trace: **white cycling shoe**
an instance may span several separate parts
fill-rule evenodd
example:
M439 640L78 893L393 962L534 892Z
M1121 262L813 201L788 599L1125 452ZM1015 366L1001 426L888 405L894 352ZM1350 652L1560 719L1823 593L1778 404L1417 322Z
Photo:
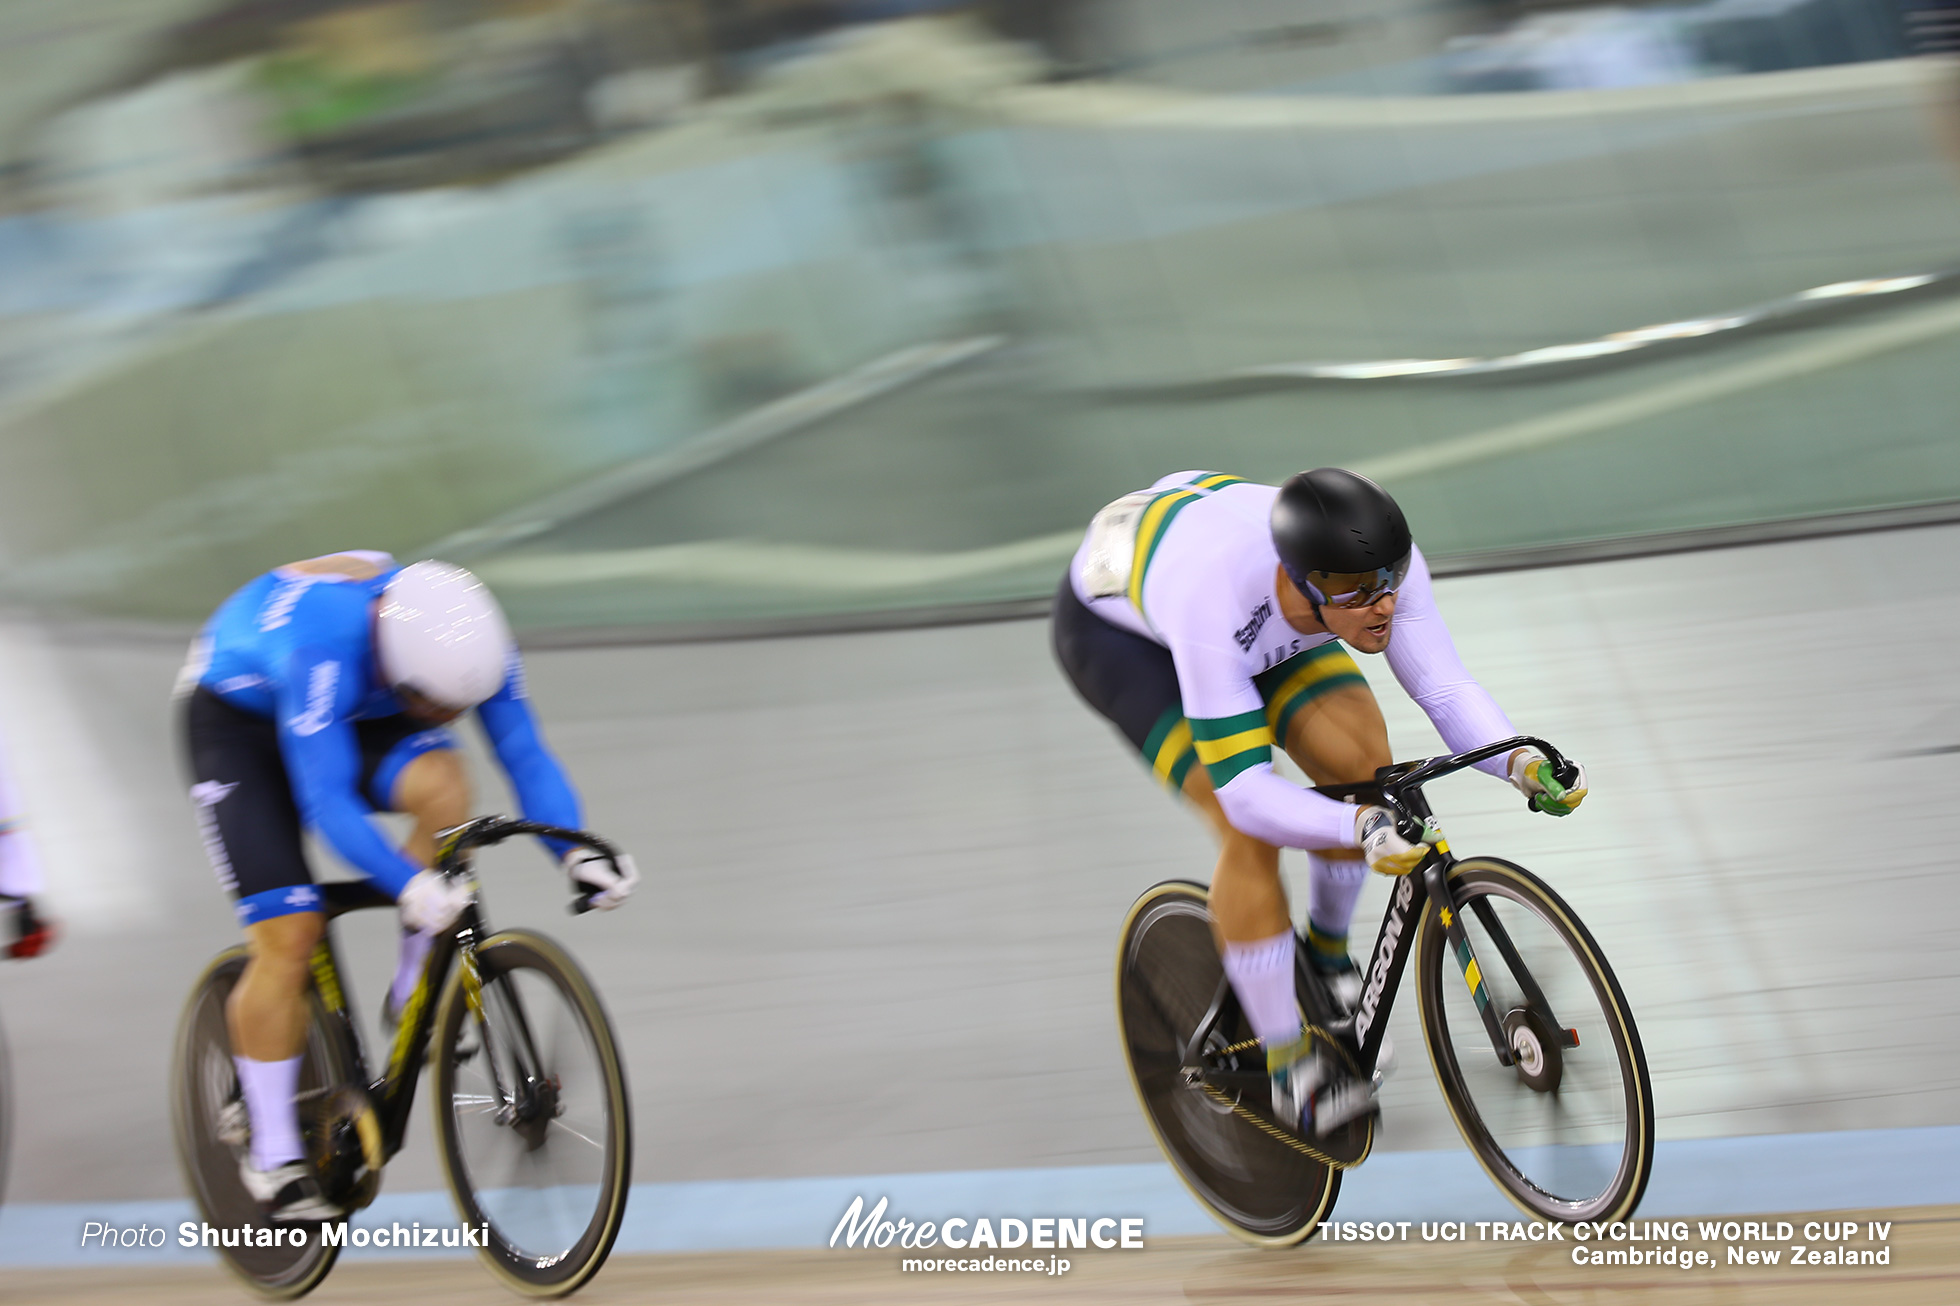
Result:
M275 1223L321 1222L342 1216L346 1212L325 1198L315 1173L301 1160L290 1161L268 1170L257 1170L249 1150L251 1133L249 1114L244 1101L236 1098L219 1109L213 1133L219 1142L240 1150L240 1180L249 1195L259 1204L267 1219Z
M275 1223L297 1223L322 1222L340 1217L345 1213L342 1208L327 1199L310 1167L301 1161L288 1162L267 1171L257 1170L249 1156L240 1161L240 1174L244 1187L261 1208L268 1220Z
M1324 1136L1359 1116L1377 1110L1374 1085L1345 1073L1315 1049L1311 1035L1303 1035L1300 1040L1266 1051L1274 1119L1302 1136Z

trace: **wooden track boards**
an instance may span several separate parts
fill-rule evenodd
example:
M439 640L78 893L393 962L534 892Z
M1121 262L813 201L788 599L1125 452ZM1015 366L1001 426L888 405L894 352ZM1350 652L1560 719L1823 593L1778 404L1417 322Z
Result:
M1143 1252L1072 1253L1073 1268L1065 1275L901 1272L898 1255L887 1252L803 1251L614 1257L596 1281L574 1299L583 1306L649 1301L734 1306L882 1306L902 1304L1054 1303L1069 1306L1133 1306L1328 1301L1360 1306L1431 1302L1549 1306L1829 1306L1852 1300L1895 1306L1942 1306L1960 1299L1960 1206L1830 1214L1828 1219L1892 1220L1892 1265L1851 1267L1580 1268L1569 1260L1573 1243L1314 1244L1285 1253L1243 1248L1222 1236L1162 1239ZM140 1304L144 1306L202 1306L206 1302L251 1300L216 1268L192 1270L9 1271L5 1291L10 1306ZM472 1264L445 1262L343 1263L307 1302L321 1305L415 1300L423 1306L513 1301ZM1806 1216L1787 1216L1800 1230Z

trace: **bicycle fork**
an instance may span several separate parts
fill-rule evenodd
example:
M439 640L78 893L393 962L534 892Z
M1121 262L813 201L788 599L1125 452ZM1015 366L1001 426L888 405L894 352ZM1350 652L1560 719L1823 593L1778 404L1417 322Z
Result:
M1500 1064L1512 1068L1517 1063L1501 1014L1494 1007L1486 980L1461 919L1461 905L1455 901L1448 884L1448 869L1455 863L1446 843L1438 843L1419 870L1428 899L1433 906ZM1469 906L1524 996L1528 1010L1537 1015L1565 1047L1578 1046L1577 1033L1561 1025L1549 1002L1488 901L1482 895L1471 899Z

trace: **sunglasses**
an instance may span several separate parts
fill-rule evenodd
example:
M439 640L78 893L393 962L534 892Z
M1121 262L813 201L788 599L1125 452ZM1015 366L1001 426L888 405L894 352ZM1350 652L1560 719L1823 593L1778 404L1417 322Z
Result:
M435 725L447 724L462 716L468 710L440 703L433 699L406 685L393 686L392 691L398 702L408 715Z
M1307 572L1301 579L1301 587L1318 605L1343 609L1355 609L1369 607L1397 591L1404 580L1411 561L1406 556L1393 566L1353 573Z

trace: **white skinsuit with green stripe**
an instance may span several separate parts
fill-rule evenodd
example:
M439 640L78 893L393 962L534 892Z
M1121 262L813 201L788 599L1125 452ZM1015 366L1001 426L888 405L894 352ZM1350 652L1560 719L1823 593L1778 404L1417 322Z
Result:
M1318 645L1334 642L1332 634L1303 635L1284 621L1275 590L1278 559L1271 537L1270 514L1278 488L1202 472L1181 472L1157 481L1139 516L1125 592L1095 594L1083 577L1097 541L1094 527L1071 565L1070 578L1078 597L1100 618L1165 646L1173 656L1185 715L1224 811L1236 829L1275 845L1302 848L1355 847L1354 808L1288 782L1271 769L1273 738L1255 676ZM1517 734L1496 701L1469 675L1435 606L1429 572L1418 549L1398 597L1386 659L1398 682L1424 710L1451 751L1462 751ZM1481 763L1479 768L1503 778L1506 758Z

